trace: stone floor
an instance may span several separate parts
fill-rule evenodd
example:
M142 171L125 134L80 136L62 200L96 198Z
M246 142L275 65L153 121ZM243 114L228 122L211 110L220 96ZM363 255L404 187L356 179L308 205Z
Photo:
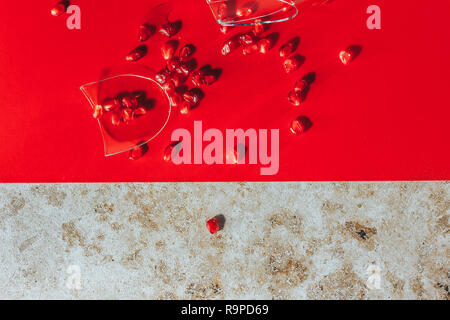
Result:
M157 184L0 184L0 299L50 298L75 299L255 299L448 299L449 271L449 182L409 182L355 183L203 183ZM221 213L227 218L224 230L216 235L208 234L204 221Z

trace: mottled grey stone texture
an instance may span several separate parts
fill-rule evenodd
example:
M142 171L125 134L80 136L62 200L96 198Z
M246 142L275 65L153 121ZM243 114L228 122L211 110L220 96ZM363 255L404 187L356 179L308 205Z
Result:
M139 184L0 184L0 299L38 298L87 299L188 299L221 298L238 299L250 298L273 299L448 299L449 271L449 182L412 182L346 183L215 183ZM221 213L227 218L224 230L211 236L205 226L205 220ZM367 283L372 271L380 281L379 290ZM73 287L79 266L81 289Z

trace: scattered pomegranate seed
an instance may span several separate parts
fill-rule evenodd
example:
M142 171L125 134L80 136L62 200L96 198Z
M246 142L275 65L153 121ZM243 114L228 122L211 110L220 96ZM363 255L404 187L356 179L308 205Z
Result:
M234 27L230 26L226 26L222 25L218 28L220 29L221 33L226 34Z
M219 20L223 20L223 19L228 17L229 15L229 8L227 4L226 3L222 3L218 5L217 10L217 17Z
M148 151L148 146L145 142L144 144L138 146L131 150L130 149L129 155L129 159L132 160L137 160L143 157Z
M204 83L204 80L205 76L204 72L200 70L197 70L193 72L191 76L191 80L194 85L194 86L199 87Z
M196 61L195 59L191 59L191 60L183 62L182 61L179 67L176 71L179 73L183 74L184 76L188 76L196 67Z
M93 116L96 119L100 118L103 114L103 109L102 105L96 105L94 109Z
M136 61L140 59L146 55L148 50L147 47L148 46L142 45L134 49L126 56L126 60L129 61Z
M175 87L179 87L180 86L185 82L186 78L187 77L181 74L174 74L171 79L175 86Z
M142 107L137 107L137 108L133 110L133 115L136 116L141 116L146 114L147 112L146 108Z
M121 101L124 107L129 108L133 108L137 106L137 99L133 96L124 96Z
M174 36L178 31L178 29L175 23L171 22L169 22L165 24L161 26L161 27L159 30L160 33L165 36L170 37Z
M192 107L192 105L187 101L183 101L181 104L180 109L179 107L179 112L184 115L189 113L189 112Z
M185 45L180 49L179 56L181 60L185 60L190 58L194 53L195 51L195 47L192 45Z
M344 65L347 65L352 61L353 57L352 52L351 52L348 50L344 50L339 53L339 57L341 61Z
M176 92L172 92L169 96L169 101L172 107L178 107L182 104L183 100L181 96L177 93Z
M179 58L178 57L174 57L168 61L167 64L167 69L171 72L175 71L180 68L181 64L181 62Z
M289 92L288 97L288 101L295 106L299 106L300 105L302 100L301 95L301 93L294 90L293 90Z
M243 53L245 55L249 55L255 53L259 51L259 46L256 44L252 44L243 48L242 54Z
M300 135L301 134L307 131L311 126L312 125L310 120L306 117L305 116L301 116L291 122L290 131L294 134Z
M162 46L161 50L162 56L164 60L170 60L174 57L177 46L178 45L177 41L173 40L169 40Z
M262 23L261 24L262 20L261 19L257 19L254 21L258 23L254 25L253 33L257 36L258 36L265 32L267 28L267 25Z
M302 92L302 93L309 88L309 84L307 80L303 79L298 79L300 80L297 80L294 86L294 90L297 92Z
M130 108L126 108L122 110L122 118L125 123L126 123L133 119L133 110Z
M120 110L116 110L115 113L114 111L111 117L111 121L114 126L118 126L121 122L121 117L122 119L121 114L122 112Z
M256 11L256 7L255 3L248 3L243 5L236 10L236 16L241 17L246 17L252 14Z
M193 89L186 91L183 95L183 99L191 104L191 106L195 106L199 103L201 98L200 93L195 90L191 90Z
M208 74L203 77L203 84L210 85L214 83L217 79L216 75Z
M177 141L179 142L174 142L167 146L164 152L164 158L163 156L164 161L168 162L172 160L172 156L175 149L176 154L174 155L178 155L179 151L179 147L181 147L181 142L183 141Z
M66 2L65 1L61 1L54 5L54 6L51 10L51 14L56 17L61 15L65 13L67 8Z
M225 220L223 216L219 215L220 216L215 216L215 217L211 219L206 222L206 226L208 230L211 234L215 234L219 231L223 229Z
M297 70L300 67L301 63L302 62L300 57L296 55L294 56L293 56L284 60L283 65L286 72L286 73L290 73Z
M250 45L256 43L256 39L254 35L252 33L248 32L247 33L241 34L239 37L239 41L241 46L245 46Z
M171 75L170 74L169 70L165 68L166 69L162 69L155 77L155 80L161 84L164 84L169 80Z
M279 50L280 56L282 58L286 57L290 55L296 50L298 43L298 39L296 38L290 40L280 47L280 52Z
M230 39L229 39L223 44L221 52L224 56L229 54L233 51L239 47L239 43L235 37L234 37Z
M120 102L119 100L114 98L115 99L106 99L103 103L102 105L104 110L107 112L113 111L114 110L120 106Z
M176 87L174 82L172 81L167 81L167 82L163 84L163 88L166 92L167 93L169 94L175 91Z
M259 50L260 53L265 54L271 49L273 44L271 40L267 38L263 38L258 42Z
M155 33L156 27L152 25L147 24L143 24L139 26L139 41L143 42L146 41Z

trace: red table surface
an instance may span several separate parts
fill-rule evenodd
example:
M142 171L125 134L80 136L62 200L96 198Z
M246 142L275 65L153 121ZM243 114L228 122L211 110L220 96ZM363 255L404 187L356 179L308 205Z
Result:
M66 17L53 17L48 13L55 1L2 1L0 5L1 28L0 33L0 182L244 181L401 180L448 180L450 176L449 86L450 56L449 26L450 2L445 0L434 1L340 0L306 10L293 20L272 26L272 31L281 32L278 45L295 36L301 37L299 53L307 59L298 72L288 75L283 72L277 48L268 54L245 57L236 52L226 57L218 55L224 37L219 31L208 6L203 0L177 2L179 11L184 13L182 30L179 35L184 43L194 43L198 48L196 57L200 64L209 64L224 69L220 81L205 89L206 97L199 107L186 116L177 115L172 118L163 133L150 143L150 152L139 161L129 161L126 154L105 158L102 140L98 125L91 115L91 107L79 89L80 85L97 80L105 69L122 63L126 54L138 44L136 30L146 13L155 2L140 0L126 1L114 0L78 1L82 15L82 29L73 31L66 29ZM260 165L176 165L163 161L163 153L175 128L186 128L192 131L194 120L202 120L204 128L280 129L280 167L277 176L260 176ZM304 104L296 108L288 103L286 96L296 79L309 72L316 72L316 79ZM314 125L304 136L295 136L289 132L290 121L300 115L308 116ZM381 7L382 30L369 30L366 26L366 8L374 3ZM361 45L361 55L350 66L343 66L338 59L338 51L350 45ZM158 69L163 64L151 54L138 63ZM160 50L149 42L150 53Z

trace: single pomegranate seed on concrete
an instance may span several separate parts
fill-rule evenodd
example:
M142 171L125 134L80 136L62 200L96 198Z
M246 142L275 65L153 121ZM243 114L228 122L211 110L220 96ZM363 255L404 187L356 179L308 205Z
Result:
M241 6L242 7L237 8L236 12L236 16L241 17L239 18L246 17L252 14L256 11L256 7L255 3L247 3Z
M136 61L144 57L147 53L147 46L143 45L140 46L134 49L126 56L126 60L129 61Z
M306 117L305 116L301 116L296 119L292 121L290 127L290 131L294 134L300 135L301 134L305 132L310 128L312 124L310 120Z
M102 105L96 105L94 109L93 116L96 119L100 118L103 114L103 109Z
M250 45L256 43L256 39L254 35L252 33L248 32L247 33L241 34L239 37L239 41L241 46L245 46Z
M258 42L259 50L260 53L265 54L271 49L273 44L271 40L267 38L263 38Z
M179 56L181 60L185 60L191 58L195 51L195 49L193 45L185 45L180 49Z
M234 36L233 38L229 39L223 44L222 49L221 51L222 55L226 56L239 47L239 45L238 38L237 40Z
M189 112L192 107L192 105L187 101L183 101L181 104L180 109L179 107L179 112L184 115L189 113Z
M114 110L119 107L120 107L120 102L118 99L112 98L114 99L109 98L104 101L102 105L104 110L107 112L113 111Z
M66 1L61 1L56 4L55 4L51 10L51 14L56 17L57 16L59 16L65 13L67 8Z
M284 68L287 74L297 70L300 66L301 64L301 60L299 56L292 56L292 57L285 59L283 63Z
M137 107L137 108L133 110L133 115L136 116L141 116L146 114L147 112L146 108L142 107Z
M300 105L302 100L301 97L301 93L294 90L293 90L289 92L288 97L288 101L295 106L299 106Z
M253 54L259 51L259 47L258 44L252 44L245 47L244 47L242 52L244 55L248 55Z
M339 53L339 57L341 61L344 65L348 65L351 62L353 58L352 52L349 50L344 50Z
M191 106L195 106L199 103L201 98L200 95L197 91L193 90L187 90L183 95L183 99L191 104Z
M169 40L162 46L161 51L162 56L164 60L169 60L173 58L175 54L175 52L177 48L177 41L173 40Z
M297 39L291 39L291 40L287 42L283 45L280 48L280 49L279 53L282 58L286 57L290 55L295 51L297 47L298 41Z
M169 101L172 107L178 107L182 104L183 100L181 96L177 93L176 92L172 92L169 96Z
M211 219L206 222L206 226L208 230L211 234L214 234L223 229L225 221L225 219L222 215L218 215Z
M155 33L156 27L148 24L143 24L139 26L139 41L143 42L146 41Z
M131 150L130 149L129 155L129 159L132 160L137 160L143 157L148 151L148 146L145 142L144 144L138 146Z

